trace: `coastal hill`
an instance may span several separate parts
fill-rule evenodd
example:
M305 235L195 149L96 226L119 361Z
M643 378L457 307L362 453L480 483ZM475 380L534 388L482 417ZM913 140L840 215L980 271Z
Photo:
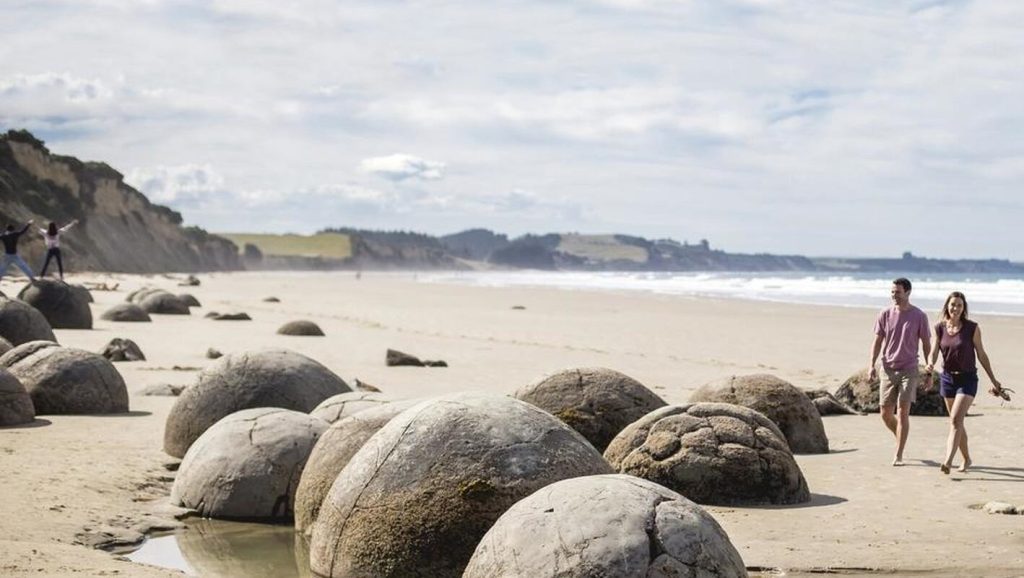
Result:
M242 265L237 246L230 241L195 227L183 227L180 213L151 202L140 192L123 182L123 175L104 163L81 161L72 157L53 154L28 131L11 131L0 135L0 228L9 223L19 227L32 218L36 227L43 228L49 220L62 224L77 219L81 222L62 239L62 252L76 270L98 270L139 273L179 271L183 272L240 269ZM37 231L29 231L19 245L19 251L34 268L41 262L46 249Z

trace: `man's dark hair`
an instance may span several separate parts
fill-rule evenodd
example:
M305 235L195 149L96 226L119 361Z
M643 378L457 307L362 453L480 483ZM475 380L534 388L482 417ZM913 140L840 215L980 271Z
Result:
M894 285L898 285L902 287L907 293L911 292L912 286L910 281L907 278L901 277L896 279L892 282Z
M8 232L10 232L14 230L14 225L12 224L7 224L5 230Z

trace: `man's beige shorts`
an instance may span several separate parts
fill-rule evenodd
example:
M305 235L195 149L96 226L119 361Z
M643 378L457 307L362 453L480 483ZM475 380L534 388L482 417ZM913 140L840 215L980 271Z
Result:
M916 399L917 392L921 378L917 368L905 370L893 370L884 368L880 386L880 405L885 406L889 405L893 406L906 403L913 403Z

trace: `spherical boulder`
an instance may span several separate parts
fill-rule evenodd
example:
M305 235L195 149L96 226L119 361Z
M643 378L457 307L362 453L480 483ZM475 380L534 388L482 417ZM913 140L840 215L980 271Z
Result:
M30 396L21 382L11 373L6 369L0 368L0 427L18 425L35 421L35 410Z
M798 454L829 453L829 445L821 417L815 406L803 392L788 382L768 374L755 374L742 376L734 376L708 384L700 388L690 396L689 402L717 402L739 405L753 409L772 420L781 430L793 453Z
M116 322L151 322L151 318L147 312L138 305L133 303L119 303L110 308L101 315L101 319Z
M260 407L276 407L308 413L326 398L351 390L341 378L316 361L300 354L285 349L267 349L226 355L200 374L196 384L186 389L178 399L168 415L164 435L164 451L172 456L182 457L195 440L207 429L222 418L239 410Z
M70 285L71 290L79 294L86 302L90 303L94 303L95 301L89 289L83 285L79 284Z
M182 293L177 295L178 299L182 302L189 307L201 307L201 305L197 298L190 294L186 293Z
M8 351L10 351L15 346L11 342L4 338L0 336L0 355L2 355Z
M171 497L173 503L196 510L203 517L273 521L284 521L292 519L295 491L304 465L316 441L329 424L300 412L278 408L253 408L234 413L220 420L201 435L185 455L172 486Z
M362 411L388 403L393 400L384 394L358 391L353 391L333 396L325 400L310 412L312 416L320 418L329 423L333 423Z
M325 576L432 576L459 577L481 537L508 507L537 490L560 479L613 472L607 463L586 440L552 416L528 404L501 395L457 394L426 401L401 413L370 438L341 471L323 501L312 531L310 559L312 571Z
M0 298L0 335L13 345L18 346L31 341L50 341L55 342L56 338L49 323L43 315L33 307L22 301L17 299Z
M124 380L111 363L99 355L83 350L62 347L52 342L37 341L22 344L0 357L0 367L5 367L23 384L30 395L37 415L54 414L98 414L123 413L128 411L128 395Z
M560 419L582 435L601 452L608 444L625 426L653 410L667 404L661 398L639 382L628 376L614 370L602 368L579 368L562 370L516 392L515 397L547 411Z
M840 401L858 411L865 413L880 413L880 377L883 370L879 369L879 376L872 380L868 378L868 371L864 369L853 374L836 390L835 397ZM931 390L926 391L927 383L923 367L919 367L919 371L922 377L915 401L911 406L910 415L941 416L947 416L948 412L939 389L939 376L937 372L932 374Z
M286 323L277 330L277 334L296 336L323 336L325 335L321 328L314 322L306 320L298 320Z
M176 315L190 315L189 306L177 296L165 291L158 291L147 294L138 304L141 308L148 313L153 314Z
M41 312L52 328L65 329L91 329L93 321L89 303L83 294L62 281L46 279L39 279L25 286L19 293L18 298Z
M304 469L296 492L295 507L295 529L308 535L319 513L322 502L340 472L368 439L400 413L422 402L424 400L399 400L362 411L334 422L322 435L312 451Z
M772 421L758 412L742 406L718 403L697 403L659 408L625 428L611 443L604 456L617 471L655 482L680 493L701 504L729 505L790 504L806 502L811 498L807 484L782 433Z
M464 578L484 578L512 576L619 577L695 577L740 578L748 575L742 558L721 526L699 506L677 493L651 482L624 475L599 475L560 481L541 489L517 503L501 516L479 543L463 575Z

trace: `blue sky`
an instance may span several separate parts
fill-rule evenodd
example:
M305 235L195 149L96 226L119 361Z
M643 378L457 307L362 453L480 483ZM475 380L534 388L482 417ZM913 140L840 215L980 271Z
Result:
M555 231L616 232L693 241L702 238L730 251L890 257L908 249L926 256L1024 258L1024 103L1024 3L1012 1L562 0L493 2L193 0L9 0L0 4L6 39L0 45L0 129L28 128L59 153L108 162L153 199L181 211L187 222L216 231L310 232L329 226L412 229L441 234L479 225L512 234Z

